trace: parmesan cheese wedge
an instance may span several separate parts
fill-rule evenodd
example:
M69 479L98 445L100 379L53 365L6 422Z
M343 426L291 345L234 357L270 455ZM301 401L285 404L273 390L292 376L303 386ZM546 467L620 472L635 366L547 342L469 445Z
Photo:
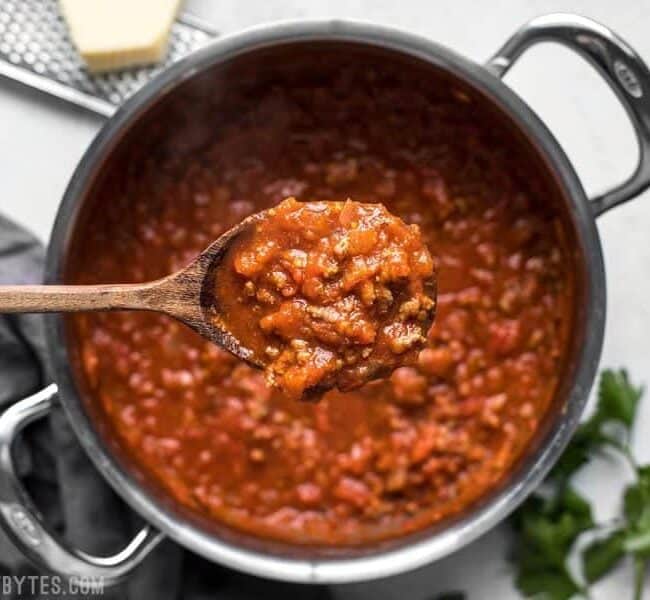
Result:
M171 26L179 9L182 0L60 0L62 12L69 28L71 37L85 63L91 72L100 72L158 62L162 59L166 50Z

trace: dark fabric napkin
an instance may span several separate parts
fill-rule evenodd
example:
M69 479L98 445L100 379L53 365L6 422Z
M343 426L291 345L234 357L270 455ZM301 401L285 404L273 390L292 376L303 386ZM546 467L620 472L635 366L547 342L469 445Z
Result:
M60 406L56 406L49 417L30 426L16 444L15 453L18 469L24 483L52 529L78 548L97 555L110 554L122 548L141 524L136 517L99 475L79 445ZM244 575L218 566L182 549L170 541L164 541L145 561L123 585L103 591L102 599L160 600L175 599L200 600L209 599L240 600L264 598L291 598L295 600L325 600L331 596L325 587L285 584ZM0 315L0 410L40 389L52 380L45 371L45 350L42 320L39 315ZM34 236L0 215L0 284L41 283L45 250ZM36 573L0 530L0 575L16 575Z

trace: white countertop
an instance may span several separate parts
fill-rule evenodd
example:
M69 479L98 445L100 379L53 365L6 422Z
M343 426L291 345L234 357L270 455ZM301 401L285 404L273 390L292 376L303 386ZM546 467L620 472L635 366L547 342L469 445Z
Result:
M480 62L492 54L517 27L533 16L549 12L575 12L594 18L616 31L650 63L650 2L639 0L499 0L480 2L473 0L273 0L188 0L188 8L225 33L267 21L292 18L334 16L372 21L417 32ZM507 79L548 124L569 155L588 192L593 193L619 182L633 169L637 154L632 128L610 90L592 70L566 49L546 45L535 48L519 62ZM46 241L65 186L77 163L101 124L101 119L0 79L0 211L27 226ZM598 219L604 249L608 282L608 316L602 366L627 367L635 380L650 384L650 304L645 301L650 292L650 245L650 191ZM335 591L338 600L370 598L376 600L403 597L413 600L429 600L442 591L464 589L473 600L517 598L506 557L508 528L500 527L459 553L427 568L406 575L368 584L342 586ZM621 464L603 461L580 477L581 488L594 500L597 518L606 518L616 509L617 491L627 477ZM631 598L631 575L626 566L597 586L595 598ZM640 461L650 461L650 394L641 407L635 445Z

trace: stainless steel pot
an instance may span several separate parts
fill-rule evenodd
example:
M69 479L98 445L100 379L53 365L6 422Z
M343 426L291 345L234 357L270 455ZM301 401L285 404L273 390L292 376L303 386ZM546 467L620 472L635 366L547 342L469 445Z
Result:
M371 25L334 20L267 25L219 40L175 64L133 97L110 119L89 148L73 176L59 210L47 256L47 282L60 282L69 240L93 180L125 135L163 99L173 95L183 83L238 57L290 44L320 42L379 48L391 54L414 57L448 73L482 95L526 137L557 186L575 233L575 251L581 283L573 350L565 376L557 395L557 407L528 453L506 481L479 505L454 521L377 548L333 554L280 550L234 537L219 536L182 517L171 505L150 493L119 461L103 440L80 397L60 316L47 318L47 341L56 383L10 407L0 418L0 522L19 548L39 566L59 574L103 577L108 585L128 575L165 536L215 562L256 575L303 583L339 583L372 579L403 572L441 558L467 544L505 518L537 486L562 451L576 428L595 375L601 350L605 318L605 275L595 216L637 195L650 185L650 72L636 53L610 30L588 19L571 15L551 15L533 20L520 30L482 67L430 41L406 33ZM619 97L636 130L641 156L635 172L628 180L599 197L588 199L569 161L553 136L530 108L500 80L514 62L529 46L546 40L564 44L591 62ZM120 553L109 557L94 557L70 547L49 532L16 476L10 449L18 431L33 420L46 415L56 400L62 403L80 441L97 468L123 499L149 523Z

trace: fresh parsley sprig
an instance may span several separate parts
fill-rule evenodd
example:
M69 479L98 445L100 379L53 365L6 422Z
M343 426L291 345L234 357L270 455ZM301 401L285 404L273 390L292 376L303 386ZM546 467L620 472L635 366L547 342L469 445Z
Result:
M650 558L650 466L639 466L634 458L630 448L630 438L643 388L635 386L631 383L625 370L604 370L600 378L596 408L591 417L581 425L562 456L547 478L543 486L528 499L513 515L512 523L517 534L516 564L517 568L516 585L525 596L543 600L565 600L578 596L588 597L590 584L604 576L627 555L633 556L635 567L634 600L640 600L647 562ZM629 463L636 481L625 489L622 505L622 515L614 524L602 525L595 523L589 502L571 486L571 477L596 453L608 448L620 454ZM582 581L577 580L568 567L568 559L579 537L587 532L601 532L607 530L606 536L598 538L581 551Z

